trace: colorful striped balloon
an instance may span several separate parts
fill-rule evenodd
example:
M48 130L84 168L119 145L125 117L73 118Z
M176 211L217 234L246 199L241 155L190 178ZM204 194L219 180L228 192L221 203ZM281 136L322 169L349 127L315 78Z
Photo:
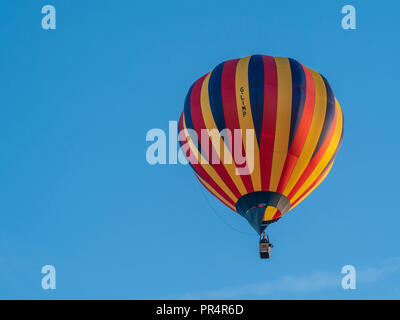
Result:
M179 120L179 136L182 147L196 176L204 187L231 209L245 217L258 233L262 233L268 224L276 221L302 201L325 179L331 168L342 141L344 124L342 110L328 82L322 75L292 59L262 55L254 55L245 58L226 61L220 64L193 84L187 95L184 108ZM232 133L237 129L253 130L255 143L249 147L245 134L239 144ZM237 153L246 157L252 156L252 167L241 164L235 155ZM247 170L245 174L237 174L240 168Z

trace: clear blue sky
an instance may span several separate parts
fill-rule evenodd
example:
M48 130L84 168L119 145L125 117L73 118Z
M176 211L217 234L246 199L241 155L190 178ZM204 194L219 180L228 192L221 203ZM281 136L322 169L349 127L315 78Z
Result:
M0 5L0 298L77 299L100 298L242 298L246 299L309 298L400 298L399 228L400 214L397 207L399 172L399 43L398 39L400 6L393 1L170 1L7 1ZM168 121L178 119L188 89L192 82L222 61L253 54L293 57L326 76L343 108L345 119L345 134L343 144L330 175L310 197L271 228L271 237L275 245L272 261L263 261L258 258L258 238L244 219L236 215L211 196L203 194L190 168L182 165L151 166L146 161L146 132L153 128L168 129ZM353 264L358 272L357 290L345 291L340 287L341 267L347 264ZM41 7L46 4L55 5L57 12L57 30L45 31L41 28ZM46 291L41 288L41 267L47 264L55 265L57 272L57 289ZM347 4L355 5L357 12L357 30L343 30L341 8Z

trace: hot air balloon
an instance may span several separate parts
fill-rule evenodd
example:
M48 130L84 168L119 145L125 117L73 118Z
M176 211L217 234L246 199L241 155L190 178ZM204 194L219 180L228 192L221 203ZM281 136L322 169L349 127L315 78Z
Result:
M261 55L253 55L244 58L225 61L197 80L189 89L179 121L179 139L183 150L196 177L207 190L231 209L245 218L260 236L260 256L269 258L271 245L265 235L265 229L268 225L277 221L301 202L325 179L331 169L343 138L344 121L342 111L327 80L319 73L290 58ZM254 143L248 142L244 132L254 132ZM240 143L232 132L241 131Z

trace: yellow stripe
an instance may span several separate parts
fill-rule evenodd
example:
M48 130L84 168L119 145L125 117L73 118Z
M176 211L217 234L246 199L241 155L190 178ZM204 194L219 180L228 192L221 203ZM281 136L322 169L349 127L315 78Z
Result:
M337 100L335 106L336 108L337 118L333 136L332 137L327 149L325 153L316 167L310 176L294 196L291 200L291 202L295 202L296 199L301 196L301 195L318 177L326 167L334 154L339 143L341 136L343 124L343 118L341 109Z
M295 205L290 208L290 210L291 210L299 204L312 192L319 186L329 173L332 167L334 162L332 162L327 169L323 175L320 181L303 196Z
M264 217L263 221L267 221L272 220L272 219L277 211L277 208L270 206L268 206L265 211Z
M236 211L236 208L235 208L221 196L218 192L203 179L195 172L194 172L198 179L201 180L204 185L207 186L213 195L217 197L220 200L226 205L233 210Z
M277 114L275 136L273 156L272 162L271 177L269 189L271 191L276 191L280 180L288 149L289 136L290 132L291 113L292 101L292 84L290 64L288 58L274 57L277 69L278 90L277 109Z
M219 175L216 172L213 168L197 149L192 140L189 136L189 134L186 127L185 119L183 117L183 124L184 132L185 136L193 155L194 155L197 161L203 168L211 178L228 196L234 203L236 203L238 199L237 198L230 190L226 185Z
M286 197L291 191L300 178L310 161L319 139L320 134L322 130L327 106L327 98L325 84L320 74L313 70L309 69L313 78L315 89L315 102L313 115L309 131L308 133L302 150L283 193Z
M236 166L232 158L232 155L230 151L227 147L218 130L211 110L209 98L209 93L208 89L209 81L211 73L209 73L204 80L201 90L201 107L202 113L206 128L213 131L217 137L218 141L214 141L214 139L211 139L213 146L217 153L219 158L236 186L241 194L242 195L246 194L247 192L240 176L236 174ZM229 159L225 159L225 155L229 156ZM221 153L221 146L224 149ZM229 161L231 163L226 163ZM211 149L210 152L211 155Z
M240 128L242 129L242 134L244 137L246 133L246 129L252 129L254 133L254 138L252 146L247 146L247 139L243 139L246 152L246 158L249 163L254 163L254 169L251 174L251 178L254 189L254 191L261 191L261 185L259 148L256 139L254 128L254 124L252 116L249 93L248 74L248 68L250 57L239 59L236 70L235 83L237 107ZM250 147L254 146L254 148Z

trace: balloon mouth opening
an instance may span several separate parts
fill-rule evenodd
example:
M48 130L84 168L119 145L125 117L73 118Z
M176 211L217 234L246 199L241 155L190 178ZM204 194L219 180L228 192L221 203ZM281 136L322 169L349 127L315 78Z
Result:
M269 224L273 223L279 220L281 216L289 211L291 205L289 199L282 194L276 192L266 191L257 191L242 196L236 203L236 211L245 218L256 231L260 235ZM265 213L268 207L276 208L276 210L271 210L273 215L269 216Z

